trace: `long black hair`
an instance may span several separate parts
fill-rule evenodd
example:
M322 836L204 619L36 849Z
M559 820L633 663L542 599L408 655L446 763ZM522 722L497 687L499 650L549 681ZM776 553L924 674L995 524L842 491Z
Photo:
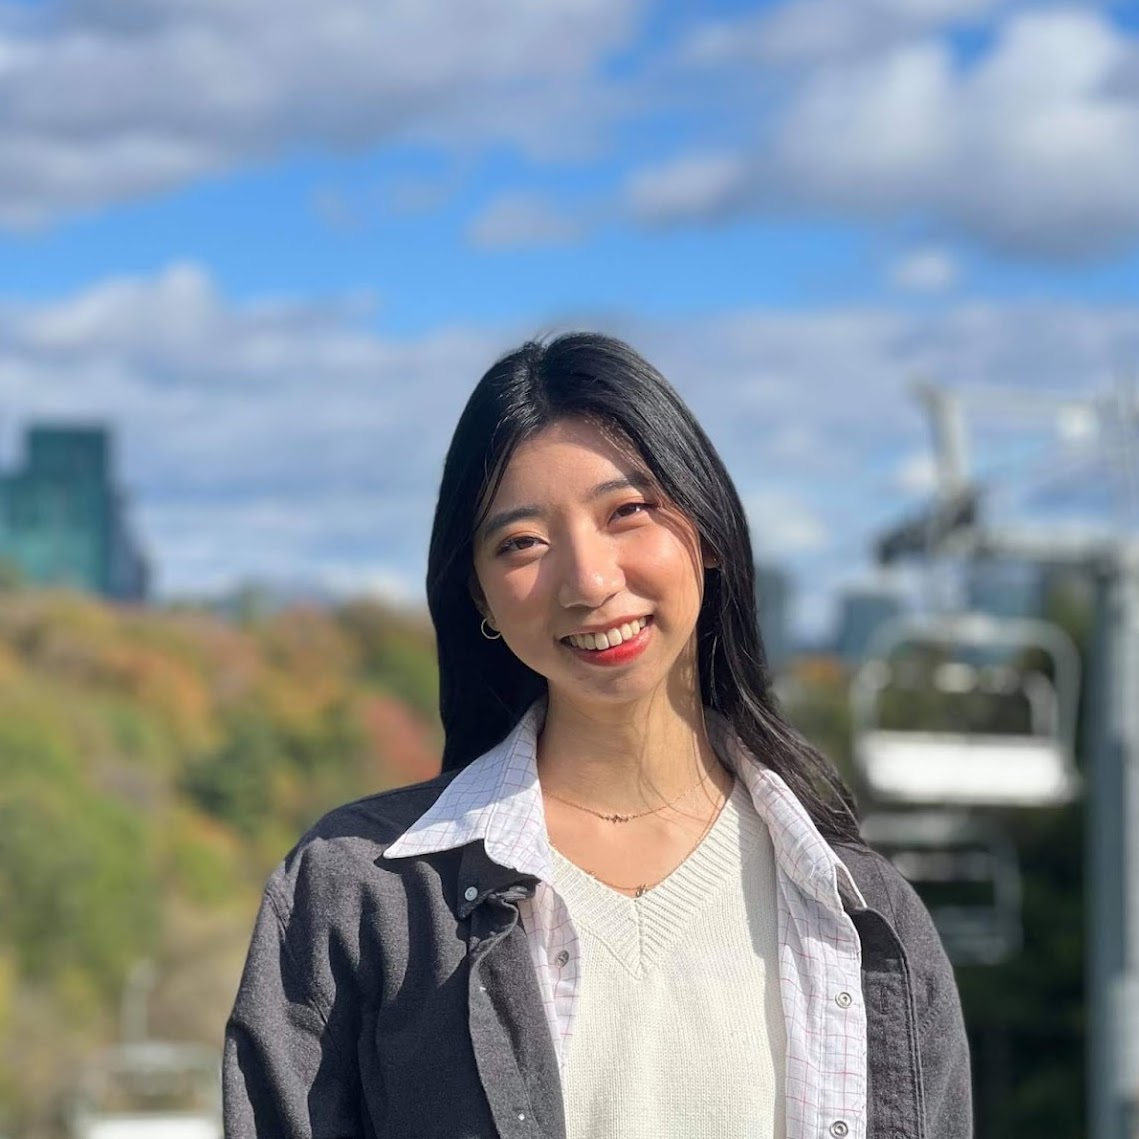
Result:
M473 600L473 539L516 446L559 420L581 418L614 428L634 446L663 492L692 522L720 564L706 573L703 600L697 624L699 675L702 701L725 717L744 746L784 779L827 839L859 842L852 796L831 764L786 722L776 704L757 620L754 571L748 526L739 496L719 456L694 417L664 377L624 342L595 333L570 333L544 343L529 341L496 362L478 383L462 412L445 461L428 556L427 597L437 639L441 716L445 734L443 770L460 769L505 737L532 703L546 693L546 680L513 655L502 640L488 640L480 633L480 614Z

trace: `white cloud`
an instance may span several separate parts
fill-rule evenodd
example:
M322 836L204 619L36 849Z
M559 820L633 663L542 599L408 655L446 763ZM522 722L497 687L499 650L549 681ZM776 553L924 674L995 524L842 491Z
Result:
M1065 446L1071 449L1080 449L1096 441L1100 433L1100 422L1093 409L1085 405L1075 404L1062 407L1057 411L1054 422L1057 436Z
M737 210L742 203L741 195L748 173L747 164L741 156L720 152L688 155L659 167L632 175L626 187L628 205L641 220L667 222L679 216L700 215L706 217L715 217Z
M582 234L582 226L543 198L527 193L510 193L493 200L471 222L467 231L468 240L477 247L490 249L534 247L569 244L579 240Z
M433 505L433 488L452 424L466 392L498 350L491 338L460 330L446 331L422 341L383 340L365 328L359 297L336 303L280 301L231 306L201 268L177 265L154 277L110 279L70 298L43 304L0 304L0 393L8 431L31 420L106 421L116 426L123 481L138 500L142 530L157 552L162 589L182 589L252 575L291 577L302 569L320 577L331 564L342 574L345 561L406 572L423 550Z
M0 302L0 403L4 407L5 463L14 461L14 434L31 421L102 421L115 425L120 480L130 492L137 529L156 558L161 591L195 593L255 578L315 582L333 590L382 584L419 597L430 523L443 456L463 402L484 368L531 329L447 330L396 340L372 331L365 299L228 301L203 269L183 264L151 277L106 280L70 297L33 303ZM692 407L722 455L748 506L758 550L794 570L807 596L864 563L869 535L908 506L927 444L925 419L906 391L914 374L953 385L999 382L1045 394L1090 392L1120 359L1139 359L1139 307L1095 310L1069 305L963 305L933 314L851 309L785 314L759 311L692 320L626 321L610 326L661 368Z
M889 278L894 287L906 291L924 293L942 292L951 288L959 282L959 266L952 254L944 249L929 247L914 250L900 258L890 267Z
M596 160L607 125L674 108L715 116L715 146L633 173L623 191L629 212L650 223L796 213L876 220L914 214L1000 250L1057 258L1103 255L1139 234L1139 52L1135 37L1090 4L1055 9L1018 0L791 0L738 20L701 25L679 49L650 50L625 80L613 80L604 63L636 39L645 0L558 0L520 5L509 0L324 0L59 0L41 7L0 0L0 227L31 227L305 149L346 151L406 140L446 149L459 170L486 145L508 140L540 159ZM521 195L491 204L469 227L472 242L488 246L574 240L585 221L565 218L536 198ZM352 203L328 189L315 196L314 209L333 226L349 226L368 216L377 203ZM951 48L948 31L979 25L996 34L979 58L963 61ZM440 189L421 186L402 196L437 206ZM742 144L729 144L732 119Z
M745 493L744 502L754 546L759 556L768 560L778 560L824 549L828 542L828 529L802 494L784 489L768 488Z
M908 494L926 496L930 494L936 489L938 482L938 471L935 457L926 450L907 455L896 468L896 478L898 487Z
M192 496L182 502L176 494L151 501L140 493L135 526L157 558L161 591L196 595L225 592L244 580L278 585L313 588L335 595L377 595L396 602L423 601L423 575L417 560L398 536L382 540L402 523L406 534L425 540L424 520L414 513L430 516L432 505L428 498L405 503L379 489L361 493L348 488L316 486L309 490L245 492L239 473L231 471L232 486L228 493L202 499Z
M945 40L928 35L863 55L812 62L798 71L788 93L760 123L754 147L683 156L630 177L625 196L632 213L650 222L710 219L743 212L812 211L871 219L918 214L998 249L1029 257L1077 258L1108 254L1139 235L1139 93L1123 79L1139 53L1136 39L1094 11L1071 8L1017 12L1000 25L993 45L973 62L961 63Z
M0 0L0 225L33 225L66 213L160 190L203 174L269 157L297 145L352 148L407 134L459 136L469 146L478 140L509 137L537 147L567 146L594 126L606 86L596 70L608 53L628 40L637 17L637 0L557 0L521 5L504 0L325 0L316 6L303 0L175 0L64 0L35 19Z
M744 60L766 64L804 64L845 59L876 53L912 40L916 35L986 21L1010 4L1010 0L791 0L742 19L705 22L689 34L679 52L682 63L706 67Z

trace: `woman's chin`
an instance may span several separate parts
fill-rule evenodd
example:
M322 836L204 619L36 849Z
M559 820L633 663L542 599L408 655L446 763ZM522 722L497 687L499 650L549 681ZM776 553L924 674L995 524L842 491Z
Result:
M550 700L568 703L572 706L595 704L601 707L625 706L656 703L667 692L690 691L694 684L694 673L692 669L675 667L671 670L642 668L623 670L598 669L594 675L548 677Z

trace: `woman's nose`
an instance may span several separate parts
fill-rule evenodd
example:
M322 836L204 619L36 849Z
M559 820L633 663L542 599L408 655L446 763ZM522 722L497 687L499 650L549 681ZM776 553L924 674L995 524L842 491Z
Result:
M562 556L559 560L560 578L557 589L557 600L564 607L579 607L598 608L610 597L621 589L624 583L624 576L612 543L601 536L581 537L563 543Z

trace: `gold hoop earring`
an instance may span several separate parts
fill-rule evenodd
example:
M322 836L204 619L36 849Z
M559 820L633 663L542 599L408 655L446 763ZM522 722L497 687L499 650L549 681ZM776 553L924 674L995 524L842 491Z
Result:
M500 631L494 631L493 635L487 631L488 627L494 628L492 626L488 626L488 622L486 618L483 618L480 624L480 630L484 638L492 641L500 639L502 635Z

